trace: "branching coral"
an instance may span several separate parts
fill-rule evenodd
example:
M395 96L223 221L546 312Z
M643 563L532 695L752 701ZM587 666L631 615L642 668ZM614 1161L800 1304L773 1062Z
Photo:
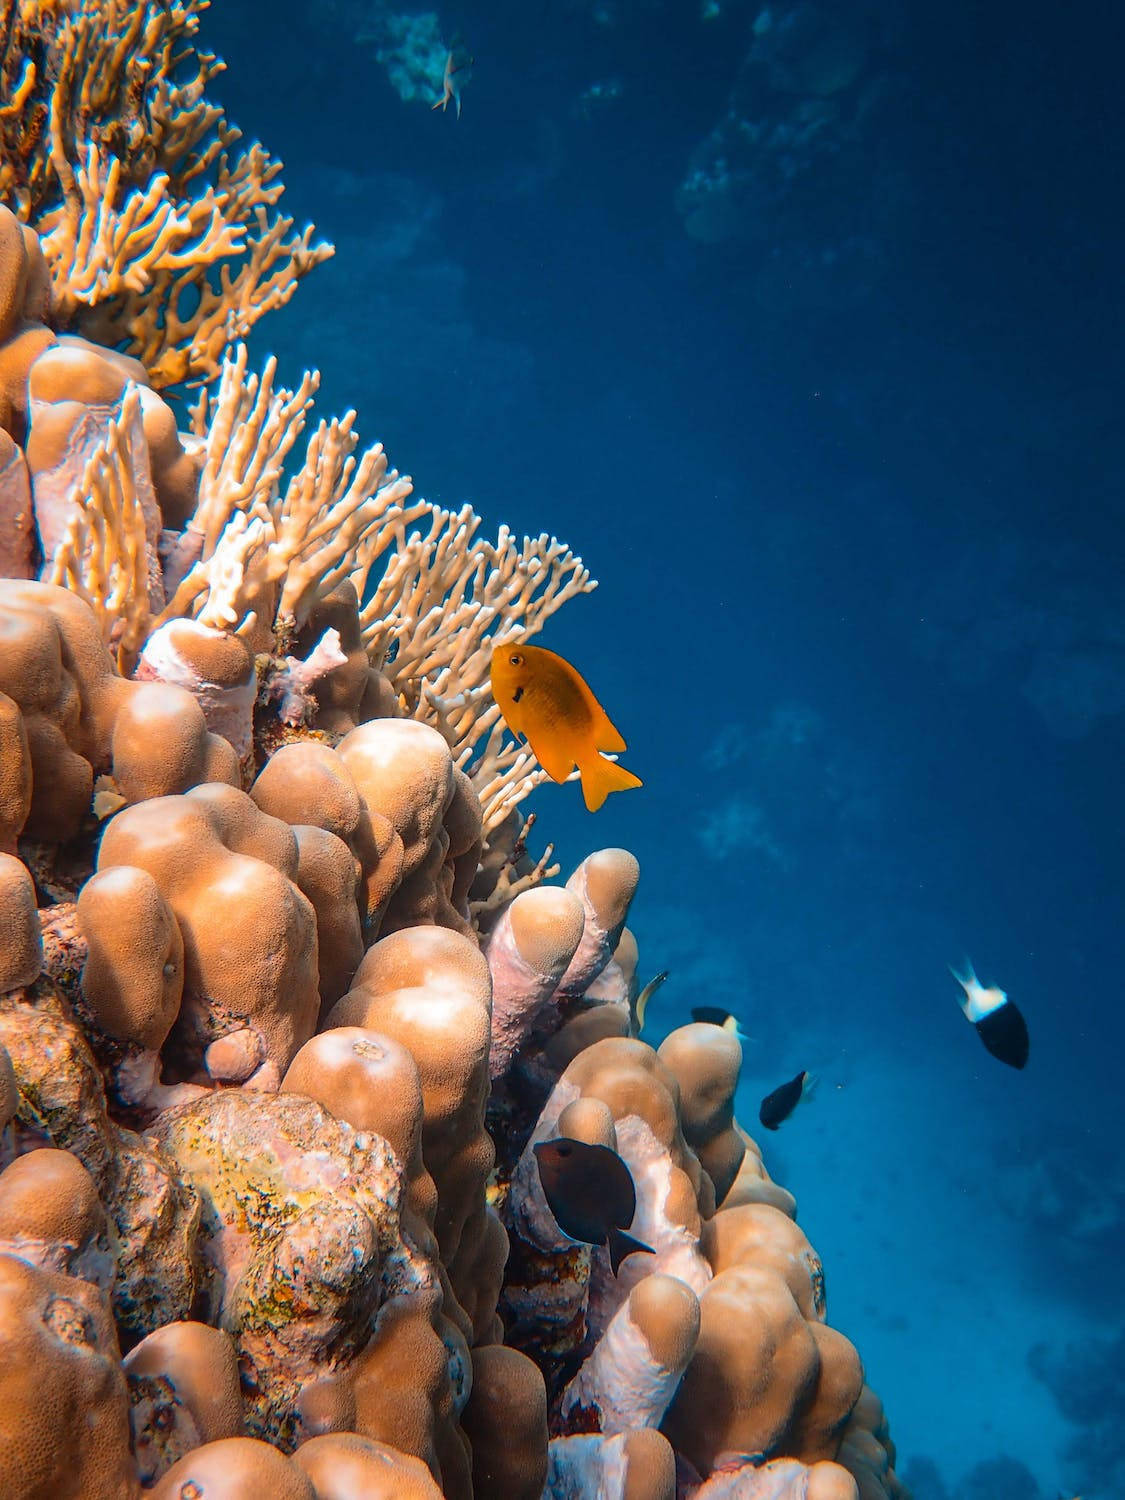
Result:
M206 0L77 0L68 6L0 0L0 194L23 223L10 225L11 255L36 258L49 305L22 316L45 321L15 363L14 391L30 389L33 420L27 458L45 577L72 589L91 604L123 670L132 670L151 632L178 619L243 637L254 651L274 656L266 691L290 729L316 718L321 698L331 700L333 733L387 711L408 714L439 730L482 798L487 832L544 777L533 756L506 736L486 681L492 645L535 633L563 602L595 586L581 559L553 537L484 539L472 508L449 511L412 497L412 481L391 468L379 443L358 452L354 412L316 424L299 467L286 467L308 418L319 375L307 372L294 390L277 385L275 361L253 375L241 339L265 312L289 299L298 278L332 251L272 212L281 195L280 168L258 144L239 149L239 133L206 94L222 63L193 43ZM218 389L201 392L186 436L153 392L172 383L216 378ZM60 353L50 327L75 328L95 342ZM120 393L126 374L97 344L137 356L129 376L140 388ZM59 395L71 361L84 364L87 384ZM310 641L301 635L325 611L337 617ZM23 407L10 417L13 436L22 439ZM7 507L22 515L17 483Z
M162 628L188 621L200 631L241 636L252 650L272 656L269 692L289 725L318 712L322 694L336 734L373 715L406 714L440 731L481 798L488 832L544 777L532 754L508 737L487 685L493 643L533 635L567 600L596 587L581 559L551 536L517 540L502 526L495 543L478 535L481 521L468 506L455 514L413 497L412 481L389 467L380 443L359 452L354 411L314 427L299 466L286 469L309 418L318 375L307 373L294 391L277 384L275 360L254 375L242 344L228 353L216 393L202 392L194 408L191 434L166 433L168 410L152 390L135 382L141 366L111 359L91 344L53 344L30 368L34 413L28 447L34 507L46 577L71 589L93 607L103 636L127 671L142 657L143 674L168 678L168 652L147 645ZM74 401L58 396L66 381L89 394Z
M144 443L140 431L140 399L138 387L130 385L104 436L87 461L62 543L55 556L48 580L71 589L93 607L106 643L119 646L122 659L132 660L142 644L150 618L149 599L149 559L144 512L136 491L134 449Z
M306 426L319 376L308 372L295 390L279 386L272 358L259 376L249 371L245 345L229 352L214 396L203 391L193 410L193 434L199 477L195 507L181 532L165 531L161 570L136 492L138 466L149 466L139 419L141 393L130 385L109 414L104 434L85 460L50 577L85 597L98 615L104 636L129 663L154 629L185 618L210 629L241 634L257 651L284 651L343 584L367 601L353 619L367 667L387 681L398 711L439 729L481 798L489 830L544 777L532 754L507 736L487 684L493 643L533 635L566 601L597 586L579 557L552 536L516 539L502 526L495 542L477 535L481 522L469 506L455 513L413 497L412 480L389 468L381 443L357 453L356 412L316 424L301 462L286 478L286 464ZM306 688L344 662L338 632L328 631L303 662L290 658L277 693L303 703ZM154 594L167 602L151 609Z
M192 45L207 0L81 1L70 6L6 0L0 11L0 94L7 102L0 110L0 196L38 231L50 271L56 319L111 347L123 346L142 360L155 387L217 374L223 351L270 310L288 301L299 278L331 253L331 246L313 241L311 227L293 235L293 219L270 213L281 197L280 168L258 144L239 150L240 133L205 93L223 63Z
M320 376L307 372L296 392L275 385L276 360L269 360L260 378L247 372L246 348L240 345L226 360L215 397L200 396L192 420L204 454L196 509L179 543L175 569L186 570L160 618L188 616L218 628L254 629L267 640L279 630L288 639L304 624L314 602L330 593L343 578L353 578L361 587L376 560L409 523L430 509L423 501L407 507L413 484L389 468L380 443L355 459L354 410L335 422L320 422L308 442L303 463L282 491L285 461L304 428Z

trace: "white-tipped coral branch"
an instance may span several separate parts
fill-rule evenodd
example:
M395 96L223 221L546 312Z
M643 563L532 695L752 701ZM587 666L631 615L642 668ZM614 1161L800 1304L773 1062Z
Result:
M301 432L319 382L319 372L306 372L296 392L275 385L277 359L269 358L260 377L249 372L246 346L240 344L225 360L216 396L193 409L193 429L205 442L205 462L200 477L197 507L187 529L202 539L202 558L206 558L216 547L221 533L236 510L266 522L271 519L270 505L282 477L285 459Z
M111 419L105 436L87 460L71 517L47 581L70 588L94 608L104 640L117 647L120 662L131 661L147 636L151 620L149 605L149 558L144 511L137 492L132 435L138 431L140 422L140 394L136 385L128 385L118 413Z
M311 227L294 234L292 218L272 212L282 193L279 164L258 144L239 149L240 134L204 93L223 63L192 45L206 0L79 0L69 5L36 5L27 0L7 0L2 9L4 47L0 62L0 96L10 102L0 110L0 196L42 235L57 320L110 347L124 347L143 362L154 387L218 375L225 348L248 333L263 314L287 302L301 276L332 253L330 245L313 242Z
M245 231L241 225L225 223L211 189L202 198L179 205L168 199L168 175L159 172L144 187L122 192L122 163L102 156L92 143L74 172L77 194L39 220L40 243L52 273L54 315L65 325L75 321L81 308L148 292L157 273L206 266L218 258L243 252Z
M508 528L501 526L496 543L475 536L481 521L468 506L456 513L434 509L428 533L404 538L362 611L364 638L371 660L388 676L408 713L440 730L453 750L458 764L469 774L485 808L485 830L495 827L515 804L546 777L529 751L505 735L487 685L494 646L534 635L566 601L597 586L581 559L553 536L526 537L518 548Z
M64 539L50 577L88 600L128 670L150 633L178 619L242 636L248 649L298 661L332 626L351 635L336 664L345 675L381 673L383 696L374 713L403 712L438 730L482 801L486 835L546 776L531 751L508 734L489 687L494 646L533 635L568 600L597 586L579 557L552 536L516 540L504 526L494 542L478 536L481 520L468 505L453 513L414 497L412 480L390 468L381 443L359 450L354 411L315 425L299 466L286 469L307 422L320 376L307 372L294 390L277 384L277 361L269 358L260 374L251 372L245 345L228 350L216 392L202 392L191 412L191 434L178 435L170 411L151 391L133 386L99 420L109 424L76 489L59 492L58 534ZM162 526L152 475L167 485L170 457L190 483L172 492L174 521ZM64 351L66 358L84 359L108 390L122 375L93 345ZM352 620L315 618L343 586L352 599ZM314 720L326 672L304 705ZM36 474L37 500L44 517L49 488ZM146 422L162 444L154 459ZM64 423L56 447L70 444ZM317 634L300 641L306 626Z
M506 734L495 705L491 705L481 716L491 726L482 751L471 764L465 765L472 754L472 745L462 751L459 761L467 771L482 805L485 831L490 832L499 825L511 810L537 786L549 778L529 749L513 740ZM487 689L480 689L476 696L483 699L487 693ZM439 721L438 726L448 739L450 734Z
M364 451L357 461L353 454L357 441L353 428L356 414L353 410L331 423L321 422L309 443L305 463L291 481L275 515L278 537L274 552L284 579L278 606L278 619L299 621L306 617L311 601L328 594L343 580L365 581L374 563L411 522L426 514L430 507L422 500L406 506L413 488L411 479L389 470L381 443Z
M375 560L404 533L406 525L432 509L424 501L406 506L413 489L410 479L390 470L381 443L356 456L355 412L317 426L308 443L303 463L282 493L280 487L286 458L303 429L320 376L307 372L296 392L275 386L276 360L269 360L260 378L247 372L247 352L241 344L227 357L216 397L199 402L193 413L193 426L206 451L197 507L177 551L184 561L192 559L161 619L187 615L224 628L244 623L252 612L265 627L300 628L316 602L349 577L361 588Z

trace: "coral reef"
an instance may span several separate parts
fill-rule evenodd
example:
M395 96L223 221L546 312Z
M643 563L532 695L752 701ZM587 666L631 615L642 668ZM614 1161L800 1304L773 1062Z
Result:
M232 1500L271 1494L282 1500L764 1496L785 1500L889 1500L902 1495L884 1415L850 1343L826 1324L823 1267L732 1110L742 1057L737 1039L706 1024L679 1028L656 1050L629 1035L638 953L626 923L641 871L625 849L596 850L558 887L516 806L542 776L529 753L506 737L487 684L493 644L531 634L593 580L555 538L482 540L476 515L419 501L376 444L358 455L353 415L319 423L296 458L317 378L283 389L272 361L254 375L240 337L324 252L270 212L281 186L261 148L231 156L236 134L203 93L220 64L193 46L200 4L6 5L0 160L0 895L0 1500ZM634 1179L639 1250L613 1271L606 1248L569 1239L546 1204L533 1148L559 1134L618 1152ZM158 389L189 376L206 380L184 433Z
M0 70L0 197L38 232L50 283L53 319L113 349L122 346L143 362L150 383L158 389L192 376L214 377L225 346L290 297L299 278L332 252L330 246L313 242L311 227L292 237L292 219L269 215L280 194L279 167L257 143L236 153L240 133L205 93L222 63L193 44L206 0L55 4L8 0L4 7L4 52Z

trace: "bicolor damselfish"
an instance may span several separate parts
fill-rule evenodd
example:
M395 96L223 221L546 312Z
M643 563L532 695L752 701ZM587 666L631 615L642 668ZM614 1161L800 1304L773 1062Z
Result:
M999 1060L1016 1069L1023 1069L1029 1058L1029 1032L1024 1017L1005 992L997 987L985 988L980 984L970 963L966 960L963 973L949 965L950 971L965 993L960 1003L967 1020L972 1024L988 1052Z
M773 1091L762 1100L759 1112L759 1120L766 1129L775 1130L791 1115L803 1097L807 1097L816 1086L817 1078L806 1071L802 1071L791 1080Z

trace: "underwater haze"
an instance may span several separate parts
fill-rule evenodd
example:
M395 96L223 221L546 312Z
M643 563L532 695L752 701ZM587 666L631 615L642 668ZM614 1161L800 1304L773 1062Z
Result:
M338 251L268 324L285 375L319 363L323 412L357 405L363 439L379 438L426 498L569 541L602 583L539 638L577 664L629 742L626 763L646 784L589 815L575 785L541 788L530 803L567 870L592 846L635 850L644 872L632 919L644 971L671 970L645 1026L654 1043L700 1003L729 1007L748 1031L739 1107L825 1262L830 1319L857 1344L887 1413L914 1500L1119 1500L1125 1493L1125 1322L1121 975L1125 969L1125 575L1122 279L1125 20L1120 6L778 0L495 0L445 11L378 0L310 0L263 9L244 0L217 0L204 19L203 42L235 64L217 89L231 117L285 159L288 211L315 220ZM1020 1006L1032 1043L1023 1072L991 1058L962 1016L949 966L969 961ZM757 1131L758 1100L803 1068L820 1084L775 1135ZM434 110L449 52L463 60L445 109Z

